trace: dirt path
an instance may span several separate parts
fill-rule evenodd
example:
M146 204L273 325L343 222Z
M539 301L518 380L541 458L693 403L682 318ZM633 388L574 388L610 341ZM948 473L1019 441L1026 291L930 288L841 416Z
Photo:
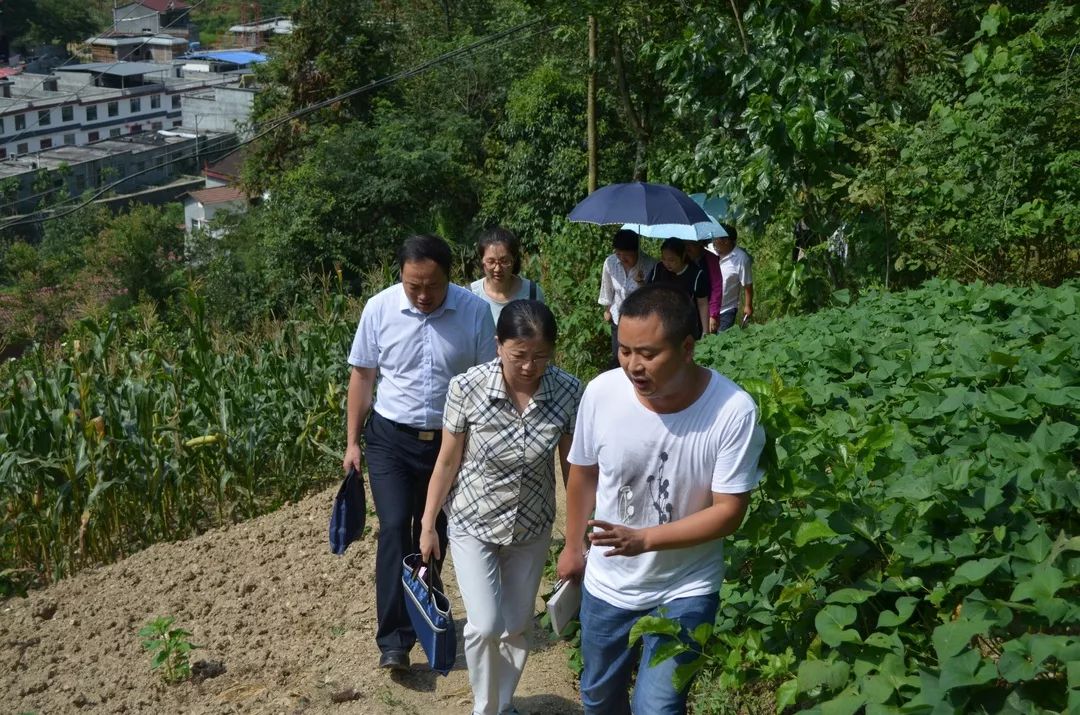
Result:
M334 488L251 521L210 532L188 541L156 545L119 563L85 572L44 590L0 604L0 712L204 713L469 714L471 695L460 650L457 670L440 678L418 663L406 675L393 678L377 668L373 583L375 540L371 533L338 558L328 552L326 528ZM534 623L531 654L514 703L523 714L550 715L581 712L574 679L568 668L568 648ZM220 661L226 672L203 681L163 687L138 639L137 630L155 616L172 615L193 634L192 641L202 646L192 660ZM444 571L458 621L459 646L463 613L450 565ZM357 699L334 703L334 696L351 690ZM418 646L413 652L413 662L424 659Z

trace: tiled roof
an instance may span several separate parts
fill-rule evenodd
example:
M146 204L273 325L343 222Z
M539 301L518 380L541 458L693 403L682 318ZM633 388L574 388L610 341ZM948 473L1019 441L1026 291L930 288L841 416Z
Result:
M223 186L194 191L189 194L193 199L203 204L217 204L240 200L246 200L246 194L238 188L230 186Z

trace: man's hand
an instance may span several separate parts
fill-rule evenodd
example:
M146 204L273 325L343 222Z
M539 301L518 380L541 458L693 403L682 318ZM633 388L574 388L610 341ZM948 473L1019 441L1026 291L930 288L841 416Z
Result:
M605 557L616 556L635 556L647 551L644 535L644 530L636 529L599 520L588 520L587 525L595 529L589 533L589 540L593 546L602 547L613 547L604 553Z
M342 464L343 470L347 474L351 467L356 469L358 473L362 471L361 466L362 457L359 443L348 447L345 453Z
M609 324L612 322L612 318L610 309L605 308L604 313L604 321Z
M585 566L585 558L580 545L567 544L562 551L558 560L556 572L557 576L560 580L568 580L576 582L581 582L584 574Z
M718 319L714 317L710 317L709 322L708 333L713 334L717 332L719 324Z

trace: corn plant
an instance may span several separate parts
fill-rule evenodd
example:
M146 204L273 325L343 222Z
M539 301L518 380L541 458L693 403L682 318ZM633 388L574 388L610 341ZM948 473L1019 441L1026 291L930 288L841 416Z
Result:
M138 634L143 638L143 647L152 653L152 669L159 670L162 678L168 684L174 684L186 680L191 676L190 651L199 647L189 641L191 633L183 629L172 627L175 620L172 616L157 617L141 629Z
M296 497L336 475L343 434L342 407L347 374L344 360L360 309L340 291L325 287L286 318L267 325L256 334L233 336L216 333L199 294L190 294L177 332L130 315L115 315L106 321L84 320L57 355L40 348L0 368L0 562L0 591L19 590L12 582L61 578L88 564L111 561L156 541L186 537L212 526L255 515Z

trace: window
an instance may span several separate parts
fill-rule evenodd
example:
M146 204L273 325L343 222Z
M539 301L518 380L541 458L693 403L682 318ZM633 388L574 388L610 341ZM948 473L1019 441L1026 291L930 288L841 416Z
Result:
M40 141L40 146L41 150L44 150L52 148L52 138L47 138Z
M38 113L38 122L37 122L39 126L47 126L51 124L51 110L39 110Z
M87 136L87 142L93 142L98 141L100 137L99 132L95 131L90 131Z
M63 141L64 145L72 146L76 144L76 135L72 133L73 134L64 134Z
M0 133L3 133L5 129L4 124L5 124L4 119L1 115L0 117Z
M114 117L118 116L119 111L118 106L118 102L109 102L107 106L107 112L109 117Z
M43 87L45 91L58 91L58 81L55 79L48 79L43 82Z
M76 192L81 193L85 190L86 186L86 180L84 175L80 174L75 174L75 186Z
M91 105L86 107L86 121L96 121L98 117L98 109L97 105Z
M181 95L173 95L171 99L171 105L173 109L177 109L181 107Z
M0 148L0 160L7 158L7 150L4 148Z
M115 138L120 136L121 132L120 128L111 128L109 131L110 138Z
M130 127L130 133L134 134L142 131L142 124L131 124Z
M150 98L150 105L151 109L160 109L161 105L161 95L152 95Z
M74 117L74 110L73 106L68 105L61 108L61 118L62 122L68 122L73 121Z
M132 113L141 112L141 98L131 98L130 101L130 110Z
M14 130L19 131L26 129L26 119L25 115L21 114L14 117Z
M29 151L29 147L28 143L19 143L16 148L16 154L27 154Z
M154 131L160 130L164 127L163 126L162 122L152 122L151 125L151 129Z
M175 120L171 123L173 127L177 127L182 126L182 120Z

